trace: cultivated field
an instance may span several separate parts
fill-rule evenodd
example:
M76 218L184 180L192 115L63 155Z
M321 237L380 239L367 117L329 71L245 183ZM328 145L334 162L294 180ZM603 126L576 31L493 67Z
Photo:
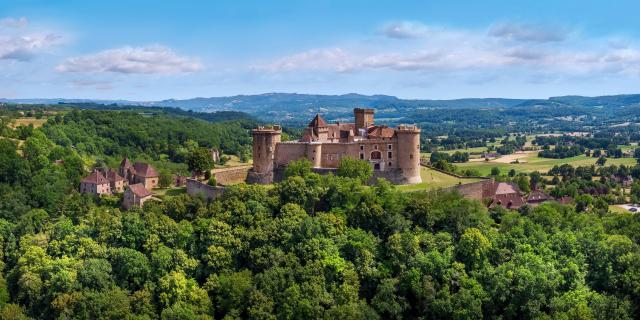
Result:
M18 118L14 120L14 125L12 126L17 127L21 125L27 126L31 124L36 128L41 127L47 120L46 118L42 118L40 119L25 117L26 118Z
M521 163L507 163L499 159L488 161L471 162L456 164L460 169L477 169L482 176L489 175L493 167L498 167L502 173L506 173L513 168L518 172L530 172L537 171L545 173L555 165L570 164L574 166L594 165L597 159L592 157L587 157L583 155L562 159L555 159L541 158L537 156L537 151L524 154L519 154L517 157ZM635 165L637 161L633 158L609 158L605 165L610 165L614 164L619 165Z
M422 183L413 185L409 185L399 186L398 188L403 191L414 191L429 190L441 188L445 188L453 186L460 184L464 184L478 181L481 179L469 178L457 178L453 176L445 174L435 170L424 167L421 167L421 171Z

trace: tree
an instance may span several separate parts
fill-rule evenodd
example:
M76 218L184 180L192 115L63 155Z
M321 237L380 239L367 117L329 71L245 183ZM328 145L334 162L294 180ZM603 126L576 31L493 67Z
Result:
M596 164L600 166L604 166L607 161L607 158L605 156L601 156L597 159Z
M353 159L348 157L343 157L340 161L338 169L338 176L352 178L360 180L363 183L367 182L371 177L373 173L373 169L371 165L366 161Z
M205 173L210 171L214 166L214 162L209 149L202 147L197 147L190 152L187 157L187 163L189 170L193 172L197 175L201 175Z
M298 176L305 177L312 172L313 165L312 165L311 161L303 157L302 159L294 161L289 162L285 169L285 177Z
M209 179L207 183L208 185L213 186L217 186L217 181L215 177L215 175L212 175Z
M500 174L500 169L497 167L492 167L491 170L491 176L499 176Z
M466 264L467 270L473 270L482 266L491 247L491 243L482 233L478 228L469 228L464 231L457 246L457 254L458 260Z
M174 181L173 176L169 171L165 170L160 170L159 172L159 176L158 183L161 188L166 188L170 187L173 183Z

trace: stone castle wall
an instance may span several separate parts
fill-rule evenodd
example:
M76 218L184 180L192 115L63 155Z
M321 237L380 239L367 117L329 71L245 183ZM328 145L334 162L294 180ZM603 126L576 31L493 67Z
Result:
M212 171L212 175L215 176L216 182L221 185L226 185L243 182L247 180L248 174L251 166L247 165L247 166L227 168L215 169Z
M187 192L190 196L199 197L201 196L208 200L212 200L217 198L222 195L225 191L225 187L218 187L220 186L214 187L209 185L201 182L195 179L187 179L186 185L187 189Z

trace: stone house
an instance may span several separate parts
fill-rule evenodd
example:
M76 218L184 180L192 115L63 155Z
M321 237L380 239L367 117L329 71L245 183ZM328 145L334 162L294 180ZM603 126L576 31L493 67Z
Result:
M114 193L120 193L124 192L124 189L127 184L128 186L128 182L114 170L110 169L106 172L106 177L110 184L111 192Z
M109 180L105 177L103 173L95 169L93 172L86 177L81 181L80 190L81 193L93 194L98 196L103 195L108 195L112 194L110 185Z
M134 207L142 207L144 203L148 200L152 198L152 193L146 189L142 183L138 183L136 184L132 184L125 190L123 200L123 207L128 210Z
M119 168L119 174L131 184L135 184L140 183L144 185L146 189L150 190L158 186L159 179L159 175L157 171L154 167L147 163L137 162L132 165L128 158L125 157L122 161Z

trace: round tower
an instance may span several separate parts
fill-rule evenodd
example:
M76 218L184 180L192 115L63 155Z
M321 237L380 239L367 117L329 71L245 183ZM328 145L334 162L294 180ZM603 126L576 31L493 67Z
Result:
M309 161L311 161L312 164L314 168L318 168L321 167L322 148L322 144L320 143L316 143L312 142L308 144L307 145L306 152L306 156Z
M281 130L280 126L262 126L252 130L253 144L253 171L258 174L263 174L272 173L274 168L274 160L276 144L280 142L282 130Z
M397 142L398 166L402 171L403 177L408 184L414 184L422 182L420 172L420 129L413 125L401 125L396 128Z

